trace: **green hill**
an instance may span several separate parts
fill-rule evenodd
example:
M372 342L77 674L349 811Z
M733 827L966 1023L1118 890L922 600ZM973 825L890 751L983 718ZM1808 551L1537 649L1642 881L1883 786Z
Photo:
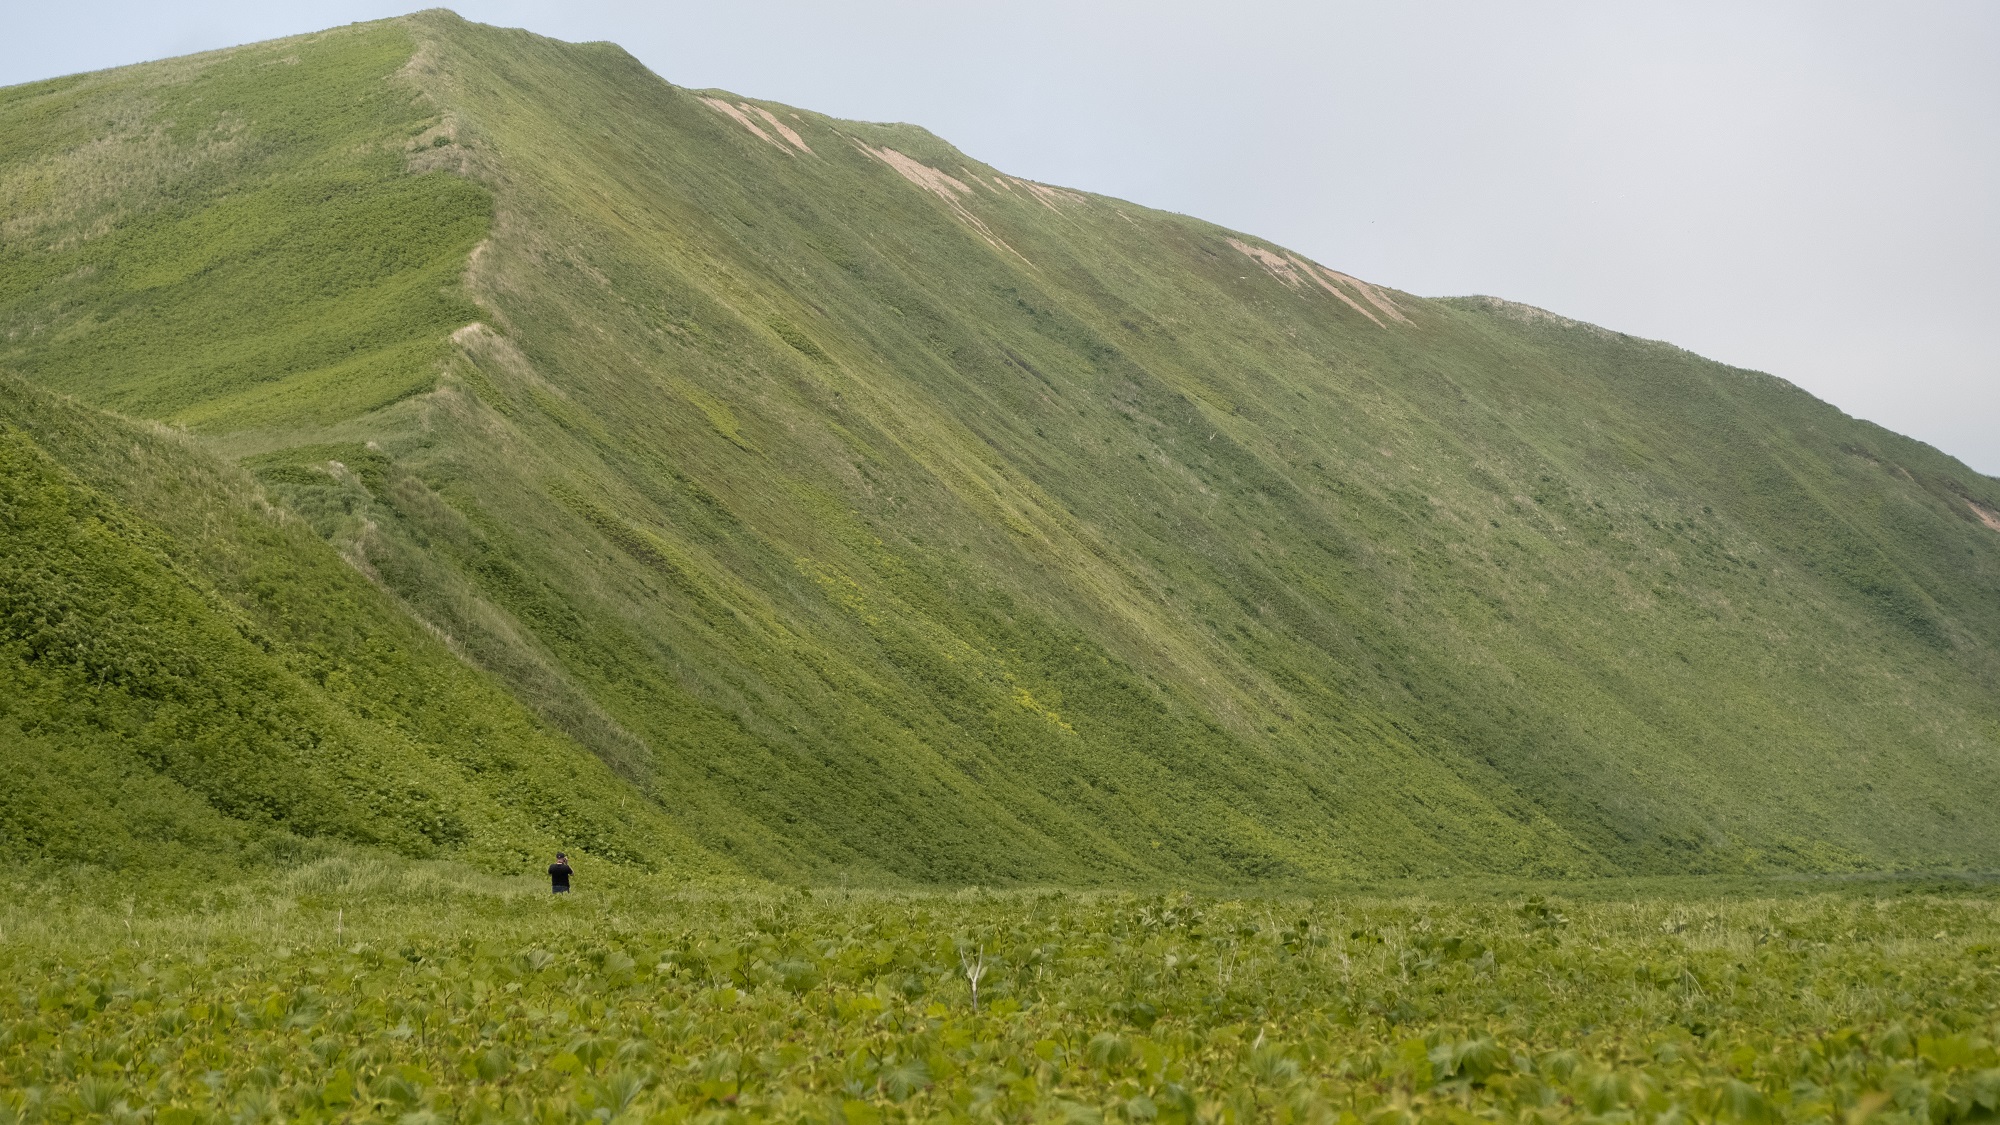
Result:
M21 783L0 800L0 834L15 851L119 866L294 853L322 837L517 868L557 845L673 873L888 882L1207 882L1506 872L1524 875L1995 867L2000 843L2000 483L1764 376L1499 300L1414 298L1190 218L1008 177L912 126L864 124L667 84L613 45L566 44L435 13L0 91L0 753Z

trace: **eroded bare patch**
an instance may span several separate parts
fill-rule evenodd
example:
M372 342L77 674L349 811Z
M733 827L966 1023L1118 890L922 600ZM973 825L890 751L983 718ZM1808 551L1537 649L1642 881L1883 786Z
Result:
M972 195L974 188L939 169L933 168L892 148L874 148L859 140L849 137L850 141L863 152L882 161L911 183L942 200L956 216L973 228L989 244L1027 262L1026 258L995 235L988 226L965 206L960 197Z
M1384 314L1392 319L1404 324L1412 323L1400 308L1379 288L1340 272L1321 266L1319 270L1335 281L1341 282L1355 289L1360 295Z
M764 119L785 141L807 154L813 155L813 151L798 133L764 108L744 102L739 103L739 107L749 112L753 112Z
M790 155L793 151L779 140L767 133L741 109L721 99L705 96L698 96L700 101L717 111L734 120L764 142Z
M1983 524L1988 528L1996 532L2000 532L2000 513L1967 498L1967 503Z
M1297 256L1271 251L1231 237L1225 240L1228 244L1254 261L1275 279L1291 288L1300 289L1307 278L1380 327L1388 327L1376 312L1402 324L1412 323L1400 308L1381 290L1360 280ZM1373 311L1358 302L1349 290L1373 307Z
M1009 177L1012 183L1027 191L1046 207L1059 213L1063 205L1081 205L1088 202L1088 198L1083 194L1030 181Z
M1386 327L1378 317L1353 299L1341 288L1310 263L1293 257L1292 262L1297 268L1321 287L1379 326Z
M1227 238L1228 244L1257 263L1277 280L1291 288L1299 288L1303 282L1298 272L1284 256L1243 242L1234 238Z
M924 164L892 148L875 149L861 142L855 142L863 151L883 161L909 181L954 206L959 205L959 196L972 194L972 188L949 174Z

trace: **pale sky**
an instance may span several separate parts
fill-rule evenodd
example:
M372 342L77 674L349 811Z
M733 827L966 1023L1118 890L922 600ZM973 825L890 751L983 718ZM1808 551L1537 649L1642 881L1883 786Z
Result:
M703 2L467 0L462 15L566 38L615 40L672 82L783 101L843 117L916 122L1008 172L1202 217L1274 240L1353 274L1423 295L1496 294L1782 376L1849 411L1939 446L1986 473L2000 474L2000 22L2000 3L1982 0L1647 2L1201 0L1011 0L1006 4L913 0L710 0ZM373 0L0 3L0 85L133 62L402 13L413 6Z

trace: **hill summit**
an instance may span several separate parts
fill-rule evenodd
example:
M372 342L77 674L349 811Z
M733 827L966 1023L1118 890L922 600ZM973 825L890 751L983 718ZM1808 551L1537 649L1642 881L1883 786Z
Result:
M1233 883L1405 875L1992 868L2000 848L2000 483L1766 376L1494 298L1424 300L1203 221L1006 175L913 126L859 123L662 80L614 45L565 43L432 13L0 91L0 748L15 783L0 798L0 834L16 852L118 867L285 855L325 838L518 870L554 848L689 876L940 883Z

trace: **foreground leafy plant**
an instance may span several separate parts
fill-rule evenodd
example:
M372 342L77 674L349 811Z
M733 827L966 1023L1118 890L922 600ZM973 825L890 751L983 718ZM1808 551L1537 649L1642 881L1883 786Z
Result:
M413 871L329 859L254 895L216 894L201 913L140 914L72 907L9 917L0 965L14 986L0 994L0 1113L25 1121L151 1120L810 1120L1455 1121L1486 1118L1737 1121L1975 1121L2000 1110L1995 902L1986 894L1757 898L1645 896L1561 905L1562 925L1514 902L1431 897L1243 900L1051 893L685 895L639 886L566 902L507 883L427 882ZM975 1013L960 954L982 946L985 968Z

